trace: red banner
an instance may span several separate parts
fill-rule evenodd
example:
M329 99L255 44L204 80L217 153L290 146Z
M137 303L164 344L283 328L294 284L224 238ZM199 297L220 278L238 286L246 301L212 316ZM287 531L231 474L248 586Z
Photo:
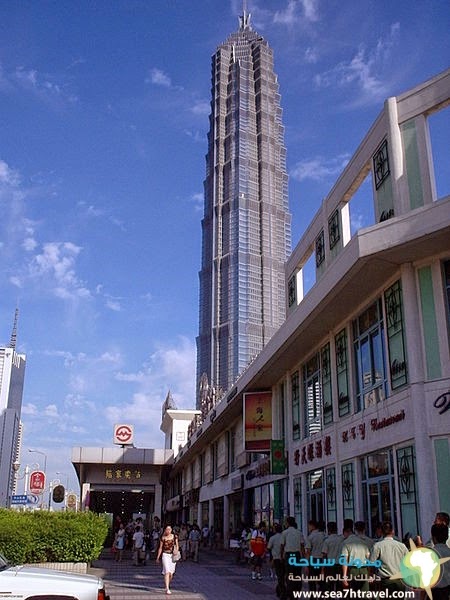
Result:
M245 449L249 451L263 451L270 450L270 442L272 438L272 392L256 392L244 394L244 420L245 442Z
M30 493L35 494L43 494L45 487L45 473L41 471L34 471L30 474L29 483Z

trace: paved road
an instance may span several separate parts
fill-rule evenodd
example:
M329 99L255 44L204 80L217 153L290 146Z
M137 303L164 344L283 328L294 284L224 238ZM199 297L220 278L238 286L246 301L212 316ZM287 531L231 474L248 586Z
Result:
M276 599L275 582L269 577L269 567L265 566L262 581L252 581L250 567L243 565L236 565L233 552L202 550L199 564L188 561L178 563L175 575L171 587L173 600L254 600L258 598L265 600ZM133 566L129 557L120 563L113 561L112 556L105 553L99 560L94 562L88 572L100 575L105 580L107 592L112 600L160 600L169 598L165 593L161 565L153 561L145 566Z

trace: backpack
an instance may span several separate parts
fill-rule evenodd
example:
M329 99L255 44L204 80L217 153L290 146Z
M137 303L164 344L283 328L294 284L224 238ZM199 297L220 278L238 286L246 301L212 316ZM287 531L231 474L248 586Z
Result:
M255 536L257 537L252 538L250 542L250 546L251 550L255 556L263 556L265 553L266 547L266 543L263 537L259 535Z

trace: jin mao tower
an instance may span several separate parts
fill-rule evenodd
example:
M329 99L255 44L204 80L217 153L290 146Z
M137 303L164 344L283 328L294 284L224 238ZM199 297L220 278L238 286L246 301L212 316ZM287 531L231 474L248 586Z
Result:
M237 377L260 351L285 319L285 281L284 264L290 252L291 242L290 216L288 204L286 157L278 81L273 68L273 51L265 40L250 26L250 15L244 10L237 31L218 47L212 58L212 96L204 188L204 215L202 221L202 262L199 278L200 283L199 332L197 339L197 391L206 387L224 391L230 388ZM200 408L201 400L199 396L196 404Z

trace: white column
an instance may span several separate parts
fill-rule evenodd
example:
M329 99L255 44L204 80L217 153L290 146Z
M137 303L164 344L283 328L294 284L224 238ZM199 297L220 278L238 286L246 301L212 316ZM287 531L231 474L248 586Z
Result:
M418 292L416 282L416 273L411 264L404 264L401 269L402 275L402 284L407 355L410 391L410 402L408 410L411 410L414 424L411 434L415 448L416 463L417 493L419 516L419 530L426 538L435 513L438 509L437 502L438 498L435 475L430 465L434 465L433 446L428 434L429 426L427 419L427 412L423 406L425 394L424 389L424 356L418 300Z
M398 123L398 118L397 101L395 97L391 97L386 100L385 105L385 110L387 118L389 163L390 171L392 182L393 203L395 216L409 212L409 197L407 185L404 179L404 169L402 139L401 132Z

